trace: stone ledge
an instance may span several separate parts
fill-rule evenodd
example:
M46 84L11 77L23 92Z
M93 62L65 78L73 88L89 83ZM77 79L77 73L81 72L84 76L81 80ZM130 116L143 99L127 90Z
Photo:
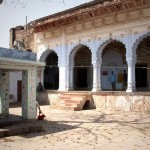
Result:
M20 124L22 125L18 125L10 126L6 128L7 127L0 129L0 138L11 136L26 134L36 132L41 132L42 130L42 126L30 124Z

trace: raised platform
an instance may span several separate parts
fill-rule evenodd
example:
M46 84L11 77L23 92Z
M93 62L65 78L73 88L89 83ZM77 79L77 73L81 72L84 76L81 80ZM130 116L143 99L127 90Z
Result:
M36 132L41 132L42 130L42 126L41 126L37 124L36 125L36 120L25 120L20 117L21 116L13 115L9 114L8 116L4 116L0 115L0 138L11 136L18 135L26 134Z
M89 108L90 109L98 108L108 110L127 111L150 112L150 92L137 92L129 93L121 91L113 91L115 92L109 91L92 92L90 91L70 91L66 92L54 91L42 91L37 93L37 101L41 104L49 104L51 107L59 109L74 110L80 110Z

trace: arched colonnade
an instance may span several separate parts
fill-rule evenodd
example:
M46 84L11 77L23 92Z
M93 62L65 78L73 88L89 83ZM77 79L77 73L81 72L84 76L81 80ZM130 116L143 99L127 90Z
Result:
M147 58L146 61L142 55L143 49L138 48L144 46L140 43L146 39L149 40L150 32L139 35L134 35L130 34L126 36L118 38L113 38L113 37L103 40L98 40L79 42L63 48L64 51L61 50L61 46L58 50L52 49L45 49L42 54L38 54L40 61L46 62L47 67L52 74L46 77L53 78L46 80L45 77L46 71L42 70L41 74L39 81L43 83L46 90L45 82L48 81L47 85L48 84L56 84L48 87L48 89L53 90L65 91L74 90L78 90L95 91L93 92L100 91L111 90L110 74L113 70L117 77L117 90L122 90L122 86L121 75L125 69L127 73L127 87L126 92L133 92L137 90L136 80L138 71L136 70L136 66L140 61L143 64L147 64L146 66L148 67L150 63ZM150 79L147 80L144 86L147 87L150 85ZM149 53L148 44L146 51ZM149 75L149 70L145 73ZM148 75L145 76L148 78Z

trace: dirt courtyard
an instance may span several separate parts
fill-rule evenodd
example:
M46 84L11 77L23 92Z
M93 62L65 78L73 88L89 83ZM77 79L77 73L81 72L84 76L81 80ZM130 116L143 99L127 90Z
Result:
M102 111L99 109L88 110L78 111L64 111L52 109L48 106L40 106L47 118L43 121L38 121L35 123L43 125L43 131L38 133L32 133L24 135L7 137L0 139L0 150L150 150L150 114L147 114L135 112L128 112ZM11 114L20 114L21 110L20 108L11 108L10 111Z

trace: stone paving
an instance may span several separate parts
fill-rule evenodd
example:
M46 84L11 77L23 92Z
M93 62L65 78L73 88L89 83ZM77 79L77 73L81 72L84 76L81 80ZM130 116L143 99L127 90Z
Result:
M46 116L46 119L42 121L37 121L37 124L42 125L44 130L38 133L33 133L16 136L9 137L0 139L0 150L150 150L150 114L147 114L135 112L118 112L106 111L97 109L80 111L67 111L51 109L49 106L42 106L41 108L43 112ZM21 110L20 108L11 108L9 112L18 115L20 114Z

